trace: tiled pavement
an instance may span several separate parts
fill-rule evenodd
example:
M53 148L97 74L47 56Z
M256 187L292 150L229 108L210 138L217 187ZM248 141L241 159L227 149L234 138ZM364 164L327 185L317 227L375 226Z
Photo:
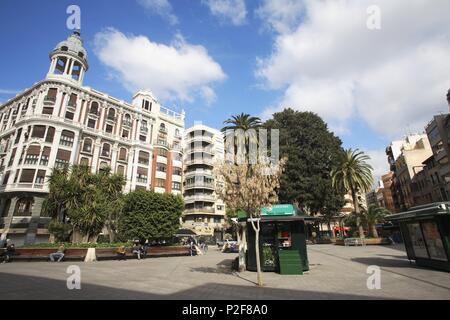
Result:
M255 287L256 274L252 272L235 273L230 270L231 262L236 255L221 253L212 247L205 256L156 258L143 260L107 261L88 263L76 263L81 269L81 290L68 290L66 285L67 267L74 263L19 262L0 265L0 299L201 299L386 299L450 299L450 273L420 268L408 262L402 247L369 246L365 247L343 247L331 245L309 245L308 251L311 270L300 276L284 276L273 273L263 273L264 288ZM381 289L367 290L366 280L370 276L366 272L369 265L378 265L381 269Z

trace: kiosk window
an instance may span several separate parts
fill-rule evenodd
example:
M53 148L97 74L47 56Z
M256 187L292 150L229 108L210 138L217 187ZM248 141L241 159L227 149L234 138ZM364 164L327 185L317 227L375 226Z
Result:
M424 258L429 258L421 228L419 223L412 223L407 225L408 227L409 234L412 245L414 251L415 257Z
M422 223L423 232L426 243L431 260L432 259L444 261L448 261L443 242L441 237L436 223L432 221Z

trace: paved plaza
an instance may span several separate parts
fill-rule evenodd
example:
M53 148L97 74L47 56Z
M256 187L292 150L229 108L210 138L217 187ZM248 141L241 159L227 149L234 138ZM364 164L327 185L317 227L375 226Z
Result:
M0 299L170 299L320 299L450 299L450 273L416 267L407 260L403 246L387 246L345 247L330 245L308 245L308 252L311 270L303 275L289 276L270 273L263 273L264 288L255 287L256 273L252 272L235 273L231 271L231 264L236 255L223 253L212 247L205 256L155 258L143 260L109 261L86 263L76 263L81 269L81 290L68 290L66 284L67 268L75 263L18 262L0 265ZM378 265L381 269L381 289L367 290L366 280L370 276L366 272L369 265Z

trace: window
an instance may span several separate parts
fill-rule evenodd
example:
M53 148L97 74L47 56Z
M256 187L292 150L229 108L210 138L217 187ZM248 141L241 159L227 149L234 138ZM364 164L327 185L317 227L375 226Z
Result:
M66 46L62 46L61 49L61 51L68 51L68 47Z
M138 163L146 165L149 165L149 158L150 156L148 152L140 151L139 154Z
M48 127L47 134L45 140L47 142L48 142L52 143L54 138L55 130L55 128L53 127Z
M99 172L101 171L105 172L108 171L109 167L108 163L103 161L100 164L99 168Z
M66 150L60 149L58 149L55 163L55 167L58 168L63 168L68 165L69 165L70 160L71 152Z
M96 124L96 120L92 119L89 118L88 121L87 125L90 129L91 128L95 129Z
M48 164L50 154L51 150L51 148L49 147L44 147L41 157L40 161L40 165L47 166Z
M83 152L92 153L92 139L88 138L85 138L84 140L82 152L83 150Z
M99 106L98 102L94 101L93 101L90 108L89 113L93 115L98 115Z
M36 170L30 169L23 169L21 175L20 179L20 183L33 183Z
M180 132L179 128L178 130L177 128L175 131L175 137L180 138L181 137Z
M46 174L46 170L38 170L37 173L35 181L36 184L42 184L40 185L44 184Z
M53 113L53 107L45 106L43 108L42 114L47 115L52 115Z
M108 112L107 119L113 121L115 120L115 110L112 108L110 108Z
M22 132L22 128L20 128L17 130L17 134L16 135L14 144L17 144L20 140L20 139Z
M156 187L165 188L165 180L163 179L156 179Z
M177 182L172 182L172 189L175 190L181 190L181 183Z
M167 151L166 149L158 148L157 154L158 156L167 157Z
M103 143L102 149L101 156L106 157L108 157L109 158L111 154L111 145L107 143Z
M77 99L77 95L73 93L70 96L68 103L68 106L73 107L75 108L76 106Z
M24 164L34 165L38 163L39 159L40 151L40 146L38 145L30 145L27 150L25 159Z
M14 148L12 151L8 164L8 166L11 166L13 164L15 157L17 149L18 148Z
M67 62L67 58L65 57L58 57L55 69L55 74L63 74L65 70ZM68 47L63 47L60 49L66 48ZM62 51L66 51L67 49L66 50L62 50Z
M122 131L122 138L128 139L129 137L129 131L124 129Z
M224 206L220 205L215 206L218 208L216 209L221 211L224 210Z
M13 215L16 216L31 216L34 202L32 197L25 197L27 198L22 198L17 201L15 209Z
M162 172L166 172L166 165L162 163L156 163L156 170Z
M69 111L66 111L65 116L65 118L69 120L73 120L74 118L74 113Z
M164 123L162 123L161 122L159 131L165 133L167 133L167 130Z
M4 176L3 180L2 185L6 185L8 182L10 174L10 171L7 171Z
M80 80L79 79L81 72L81 64L79 62L75 62L72 68L72 73L71 75L72 79L76 80Z
M80 165L87 166L89 166L89 159L85 157L81 157L80 161Z
M173 160L178 161L182 161L182 155L179 153L175 153L177 152L173 153Z
M108 133L112 133L113 131L114 126L113 126L109 124L107 124L106 127L105 131Z
M174 167L173 170L173 175L181 176L182 174L182 169L178 167Z
M32 137L37 138L44 138L45 136L46 127L41 125L35 125L34 127L33 125Z
M50 88L47 93L47 94L44 99L45 102L56 102L56 98L58 89L56 88Z
M151 111L152 103L147 100L143 100L142 103L142 108L147 111Z
M125 177L125 167L122 165L118 165L117 170L117 174L123 177Z
M148 176L148 170L146 168L138 167L137 170L137 182L142 183L147 183Z
M140 135L139 138L140 141L145 142L146 142L146 136L144 135Z
M63 130L61 135L60 144L60 145L64 146L71 147L73 146L74 138L74 133L70 131L64 130Z
M119 155L119 161L127 161L127 149L125 148L120 148Z
M125 114L124 117L123 122L123 126L130 127L132 126L131 117L129 114Z
M143 132L147 132L148 130L148 124L146 120L142 120L141 125L141 126L140 130Z

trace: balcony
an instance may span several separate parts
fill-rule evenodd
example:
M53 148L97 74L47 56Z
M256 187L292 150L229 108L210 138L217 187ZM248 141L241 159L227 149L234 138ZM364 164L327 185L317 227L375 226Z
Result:
M196 135L194 136L190 136L187 138L187 142L202 141L212 143L213 140L211 136L208 136Z
M215 202L216 200L215 196L210 194L195 194L197 195L189 196L185 196L184 199L186 203L190 203L198 201L211 202Z
M168 131L167 130L165 127L160 127L159 130L159 132L167 134Z
M185 189L202 188L213 189L214 191L215 187L214 183L198 182L191 184L187 184L185 185Z
M213 164L213 163L212 159L203 159L199 158L201 159L190 159L185 161L186 165L192 165L199 164L203 164L212 166Z
M132 124L132 122L130 121L123 121L123 126L126 127L131 128Z
M155 144L155 145L159 146L163 146L164 147L169 148L169 146L168 142L164 140L158 139Z
M43 105L51 105L55 104L56 100L56 97L49 96L45 96L44 99L43 103L45 104Z
M212 207L205 207L203 208L193 208L185 209L185 215L194 214L213 214L215 213L215 209Z
M109 122L116 122L117 118L116 116L107 116L106 121Z

